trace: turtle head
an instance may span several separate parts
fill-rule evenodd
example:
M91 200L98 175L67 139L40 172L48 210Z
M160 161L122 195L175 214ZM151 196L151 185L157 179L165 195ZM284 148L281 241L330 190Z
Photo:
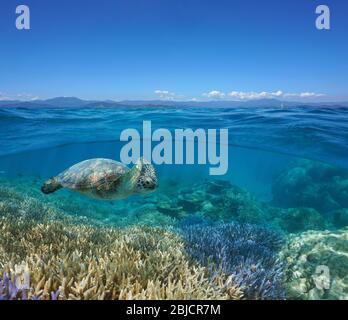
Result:
M157 179L155 170L152 164L142 158L140 158L137 162L134 168L138 173L137 178L135 182L135 193L146 193L153 192L158 186L158 181Z

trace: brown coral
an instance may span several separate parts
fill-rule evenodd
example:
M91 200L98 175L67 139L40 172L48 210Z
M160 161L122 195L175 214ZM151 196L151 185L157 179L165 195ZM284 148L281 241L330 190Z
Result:
M37 297L50 300L51 293L59 290L59 299L240 299L242 294L238 287L234 285L231 279L223 275L217 276L214 280L208 279L206 268L191 263L184 252L183 243L178 235L164 229L142 226L123 228L108 227L87 222L83 219L68 217L31 198L23 198L13 191L0 190L1 195L0 202L0 274L7 272L18 287L27 291L28 298ZM7 193L11 193L11 199L3 196Z

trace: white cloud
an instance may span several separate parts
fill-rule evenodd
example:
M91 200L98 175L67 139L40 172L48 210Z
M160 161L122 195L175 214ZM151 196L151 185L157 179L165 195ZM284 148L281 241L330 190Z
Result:
M35 96L29 93L30 94L26 93L20 93L16 95L16 98L20 100L29 100L34 101L32 100L37 100L40 98L37 96Z
M318 93L308 92L304 92L299 95L302 97L318 97L325 96L325 94Z
M251 100L258 99L279 98L293 97L296 98L312 98L325 96L324 94L311 92L293 93L284 93L283 91L279 90L278 91L272 92L268 92L264 91L260 92L251 92L233 91L228 94L228 96L238 100Z
M316 98L326 96L325 94L312 92L307 92L291 93L285 92L281 90L273 91L262 91L258 92L254 91L232 91L228 93L218 90L212 90L201 95L205 98L201 99L193 97L188 100L192 101L202 101L223 99L228 100L237 100L242 101L262 99L285 99L290 98L295 99L299 99ZM176 93L166 90L154 90L155 94L161 99L166 100L181 100L185 97Z
M203 96L210 98L219 99L223 98L225 95L226 94L222 92L217 90L213 90L207 93L203 93Z
M239 100L250 100L257 99L274 98L278 98L283 96L284 95L282 91L279 90L275 92L268 92L264 91L260 92L247 92L233 91L228 94L229 97L235 98Z
M321 93L307 92L303 92L301 93L286 93L282 96L287 97L297 97L302 98L321 97L326 95Z
M9 97L4 94L5 93L0 92L0 101L12 100L9 98Z
M169 100L174 100L176 98L176 94L167 90L155 90L154 92L160 99Z
M37 100L40 98L37 96L35 96L31 94L25 93L19 93L14 95L10 95L2 92L0 92L0 101L20 100L23 101L32 101Z

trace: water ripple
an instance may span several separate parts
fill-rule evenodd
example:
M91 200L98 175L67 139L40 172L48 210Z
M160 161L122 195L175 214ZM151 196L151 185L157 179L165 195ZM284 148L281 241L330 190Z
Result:
M118 140L121 131L126 128L137 128L141 131L143 120L151 120L154 128L167 128L171 130L178 128L229 128L230 138L230 143L236 145L295 155L295 156L313 158L341 165L347 163L348 151L348 108L341 107L333 108L326 107L318 108L301 106L287 109L255 108L240 108L236 109L226 108L140 108L108 108L102 109L80 108L68 109L54 108L46 109L6 108L0 109L0 155L3 155L75 143L97 142Z

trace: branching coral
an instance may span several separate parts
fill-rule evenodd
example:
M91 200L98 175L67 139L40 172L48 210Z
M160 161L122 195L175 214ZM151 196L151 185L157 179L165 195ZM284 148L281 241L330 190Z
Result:
M184 245L179 235L163 229L141 226L122 229L87 223L84 219L68 217L52 209L33 199L21 197L13 191L12 198L1 197L0 206L0 274L5 275L2 280L0 290L2 298L56 299L239 299L242 295L241 290L228 276L221 274L213 279L209 278L207 268L189 261L184 249ZM3 189L0 193L9 192Z
M282 285L283 274L282 270L283 266L277 259L276 253L281 245L281 240L277 234L264 228L254 226L248 224L231 223L219 226L197 226L183 227L182 234L186 242L186 250L195 260L205 265L215 266L210 268L210 273L213 275L220 270L227 274L233 275L234 281L238 283L242 288L246 298L251 299L282 299L285 297Z
M32 290L30 287L30 276L29 271L27 266L17 266L16 264L16 269L14 274L11 279L8 274L4 272L3 278L0 277L0 300L28 300L28 292ZM55 292L51 292L50 297L53 300L57 300L59 295L59 289ZM30 294L30 300L36 300L40 299L40 297L32 294ZM17 269L22 269L24 267L19 274Z

